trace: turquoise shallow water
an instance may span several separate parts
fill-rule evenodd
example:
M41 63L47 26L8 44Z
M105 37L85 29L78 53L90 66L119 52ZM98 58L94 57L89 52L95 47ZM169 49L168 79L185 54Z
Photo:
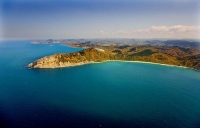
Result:
M141 63L111 62L85 65L81 66L55 69L29 69L24 67L29 63L43 56L59 52L71 52L81 50L60 45L49 46L51 45L33 45L26 41L15 41L9 42L5 41L0 43L0 120L0 126L5 127L12 127L16 128L27 127L155 127L200 127L200 73L189 69Z

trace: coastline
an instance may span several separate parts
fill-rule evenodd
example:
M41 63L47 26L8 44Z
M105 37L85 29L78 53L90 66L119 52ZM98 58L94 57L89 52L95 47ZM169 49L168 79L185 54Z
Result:
M73 64L69 65L57 66L49 68L46 68L47 69L63 68L72 67L85 65L90 64L104 63L109 62L121 62L136 63L143 63L150 64L159 65L166 66L175 67L187 69L190 69L200 72L199 70L188 67L182 66L172 65L168 64L164 64L152 62L138 61L133 61L119 60L107 60L102 62L89 61L91 62L81 63ZM29 68L31 69L30 66ZM45 68L41 68L44 69L45 69Z
M193 68L191 68L183 66L172 65L168 64L164 64L152 62L138 61L133 61L119 60L108 60L107 62L111 61L115 61L118 62L116 61L120 62L124 62L137 63L145 63L150 64L161 65L166 66L175 67L184 68L191 69ZM192 69L194 70L196 70L196 69Z
M200 72L200 70L194 69L189 67L181 66L166 64L156 63L152 62L138 61L133 61L119 60L107 60L103 62L91 62L78 65L72 65L75 66L79 66L87 64L99 63L110 62L121 62L136 63L143 63L150 64L159 65L172 67L176 67L180 68L189 69L199 72ZM72 66L68 66L66 67L70 67Z
M104 63L102 62L97 62L92 61L84 63L79 63L67 65L59 66L61 65L58 66L50 67L46 68L48 67L39 68L37 67L34 69L49 69L62 68L73 67L85 65L89 64L100 63ZM25 66L28 67L26 68L33 69L33 68L29 66ZM105 62L106 62L106 61L105 60Z

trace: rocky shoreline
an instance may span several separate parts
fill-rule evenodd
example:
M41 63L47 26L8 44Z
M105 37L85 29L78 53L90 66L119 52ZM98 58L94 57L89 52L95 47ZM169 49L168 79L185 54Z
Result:
M85 50L84 50L77 52L73 53L61 54L56 54L49 56L44 57L35 61L32 63L28 64L28 66L26 67L33 68L57 68L73 66L83 65L86 64L100 62L105 61L102 58L98 60L100 54L105 54L102 52L100 52L93 48ZM90 55L94 57L92 59L90 56Z
M87 61L76 63L72 63L68 61L69 62L57 62L59 61L55 58L51 56L47 56L49 57L46 57L39 59L32 63L28 64L28 66L26 67L33 68L60 68L65 67L76 66L92 63L94 63L94 61Z

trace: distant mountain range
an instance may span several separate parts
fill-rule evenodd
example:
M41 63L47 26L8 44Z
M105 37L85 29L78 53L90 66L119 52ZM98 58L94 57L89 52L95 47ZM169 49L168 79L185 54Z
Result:
M189 39L187 40L179 39L181 40L175 39L171 40L167 39L121 39L113 38L115 39L110 38L112 39L55 39L57 40L52 39L44 40L32 41L32 44L47 44L58 43L70 45L76 46L77 45L85 45L87 44L91 46L92 45L139 45L156 46L176 46L188 48L191 47L196 48L200 48L200 40L193 40Z

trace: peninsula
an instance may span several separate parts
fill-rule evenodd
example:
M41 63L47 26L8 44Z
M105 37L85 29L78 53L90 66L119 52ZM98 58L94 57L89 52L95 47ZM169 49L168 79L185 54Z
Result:
M44 57L33 62L29 64L28 65L29 68L56 68L74 66L92 63L98 62L115 61L135 61L150 62L154 63L171 65L188 67L199 71L200 69L200 53L198 49L191 47L187 47L159 45L146 45L116 44L111 43L107 45L103 44L95 44L90 42L87 42L83 43L64 43L72 47L80 47L85 48L82 50L77 52L69 53L59 53Z

